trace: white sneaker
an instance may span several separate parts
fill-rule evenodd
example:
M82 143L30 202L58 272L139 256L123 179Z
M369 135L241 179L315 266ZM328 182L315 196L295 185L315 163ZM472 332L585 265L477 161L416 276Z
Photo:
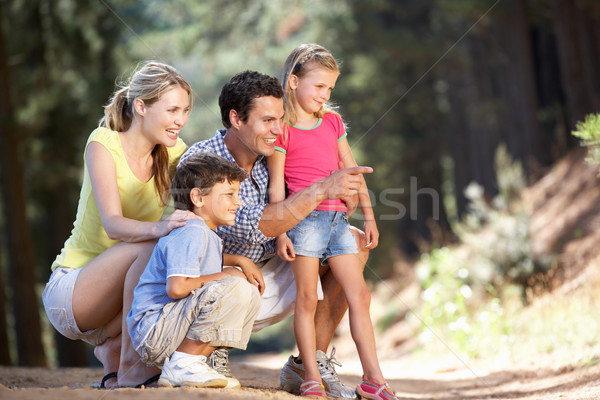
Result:
M223 388L227 386L228 382L227 378L215 371L206 364L206 357L200 355L196 356L177 352L165 361L161 375L158 381L158 385L163 387L182 386L204 387L217 388Z

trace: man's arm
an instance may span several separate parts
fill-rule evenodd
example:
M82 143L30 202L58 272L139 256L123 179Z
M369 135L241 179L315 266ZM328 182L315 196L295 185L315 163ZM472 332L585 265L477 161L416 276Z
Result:
M374 172L371 167L366 167L359 166L355 167L341 169L334 172L329 176L298 192L284 200L276 203L265 206L259 225L260 230L265 236L274 237L286 232L303 219L323 201L328 199L331 200L347 198L358 195L362 181L362 174Z

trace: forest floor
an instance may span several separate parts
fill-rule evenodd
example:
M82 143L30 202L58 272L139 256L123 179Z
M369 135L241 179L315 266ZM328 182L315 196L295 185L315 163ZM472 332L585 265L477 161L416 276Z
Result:
M441 400L518 399L526 400L575 399L600 399L600 364L590 365L557 365L547 360L533 359L529 362L521 365L490 360L482 360L463 364L458 360L417 360L410 356L392 361L385 359L382 363L390 385L400 399L437 399ZM263 355L259 357L232 360L232 369L244 387L238 390L173 388L121 389L102 390L89 388L89 383L102 378L101 368L14 368L0 367L0 399L37 400L41 399L62 400L91 399L160 399L176 397L180 400L201 398L236 399L268 398L273 399L292 399L296 397L278 389L280 368L286 360L283 355ZM344 360L345 364L340 370L343 381L350 385L357 385L361 379L357 360Z
M531 293L530 303L518 311L517 317L523 327L513 336L507 352L495 351L475 357L467 357L439 338L430 348L418 349L414 328L401 322L387 329L378 339L378 350L384 374L399 399L477 400L482 399L600 399L600 311L600 212L598 168L583 163L585 153L577 149L567 156L525 192L524 197L532 215L530 228L535 250L541 253L550 252L559 256L556 267L539 282L540 292ZM0 367L0 399L40 399L63 400L90 399L160 399L177 396L179 400L203 398L236 399L268 398L275 399L291 399L295 397L279 389L279 372L289 353L232 356L232 370L244 386L240 390L171 388L121 389L107 390L93 389L88 385L102 377L101 368L34 368ZM354 386L360 382L360 364L355 355L348 330L341 329L334 342L338 350L336 358L344 364L337 369L346 384ZM375 307L383 301L374 290L373 301Z

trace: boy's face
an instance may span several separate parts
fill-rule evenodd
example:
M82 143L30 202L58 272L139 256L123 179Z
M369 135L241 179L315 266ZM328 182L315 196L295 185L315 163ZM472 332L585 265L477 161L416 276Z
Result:
M230 226L234 225L236 210L242 203L239 197L239 193L240 183L236 181L231 183L227 181L215 184L208 195L202 196L202 207L198 208L196 214L203 218L205 222L211 229L215 230L217 226L226 225Z

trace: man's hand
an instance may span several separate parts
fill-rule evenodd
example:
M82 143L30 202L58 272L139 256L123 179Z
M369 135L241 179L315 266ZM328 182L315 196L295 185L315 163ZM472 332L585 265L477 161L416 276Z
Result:
M286 261L290 262L295 260L295 254L293 245L286 233L277 236L277 244L276 246L279 257Z
M345 168L333 172L330 176L320 181L324 188L327 194L327 198L331 200L340 199L349 199L355 196L357 196L362 184L362 174L374 172L371 167L361 166Z

